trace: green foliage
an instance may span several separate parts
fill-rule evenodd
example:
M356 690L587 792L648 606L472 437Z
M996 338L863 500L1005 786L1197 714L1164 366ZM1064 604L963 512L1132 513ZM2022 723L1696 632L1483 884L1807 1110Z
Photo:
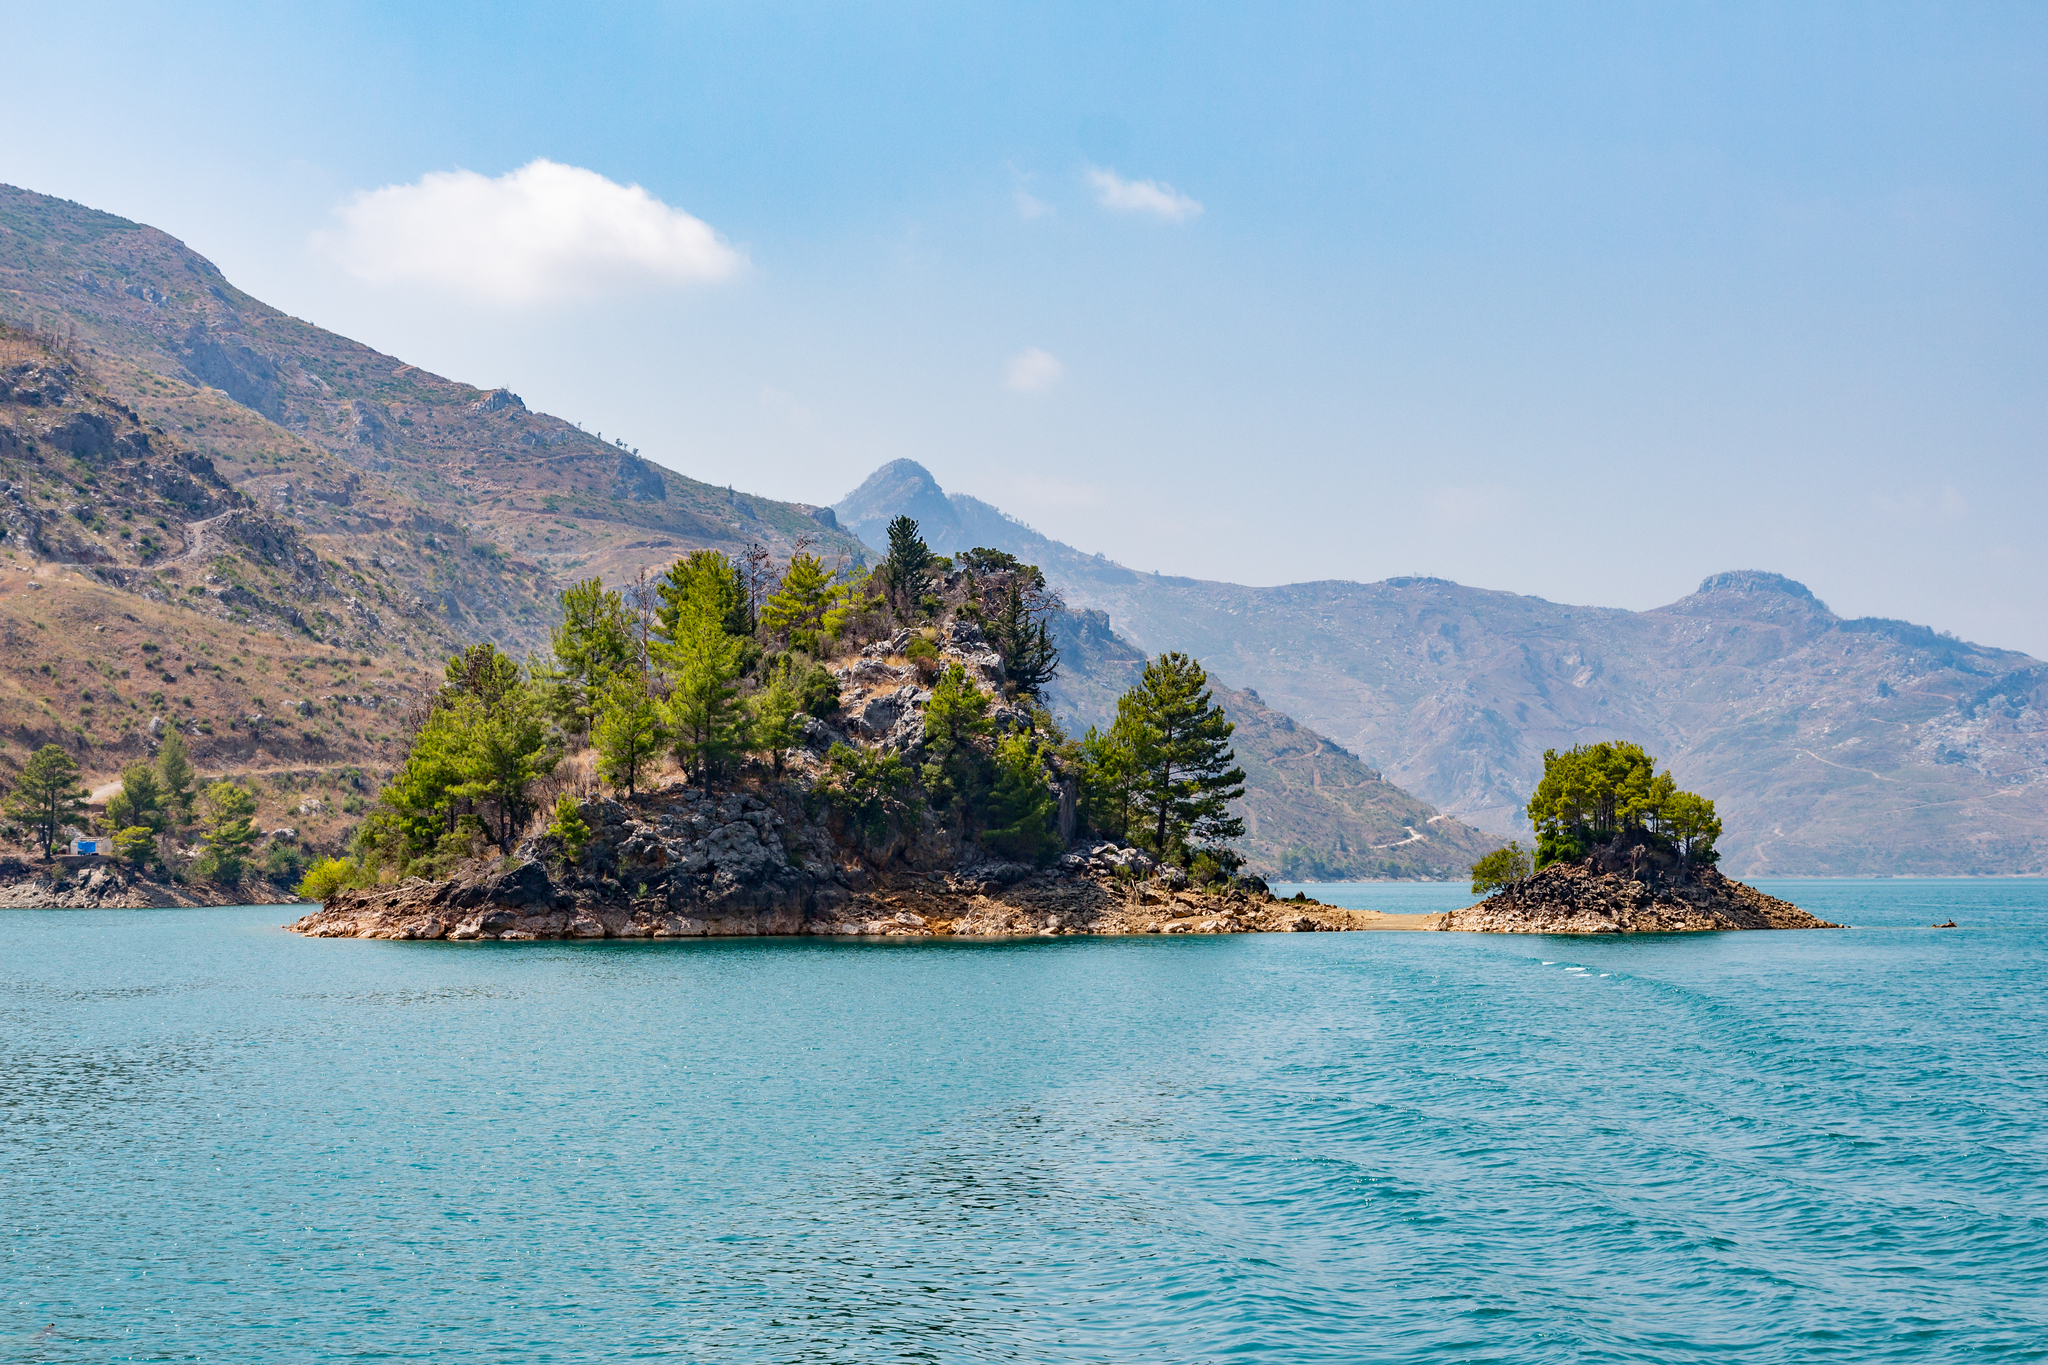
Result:
M47 743L27 760L6 805L6 811L29 829L34 839L42 846L45 858L49 858L64 826L82 818L84 802L90 794L79 785L79 768L62 747Z
M1202 886L1212 886L1229 879L1230 871L1215 851L1204 849L1195 854L1188 868L1190 879L1196 884Z
M871 845L881 842L892 818L910 810L904 795L913 777L897 755L881 750L862 750L843 744L834 744L828 754L825 770L815 791L846 815Z
M900 514L887 527L889 554L875 570L877 585L889 606L899 619L909 621L921 607L932 578L935 557L921 536L918 521Z
M1530 851L1522 848L1517 841L1512 841L1509 845L1486 854L1470 867L1473 894L1487 894L1530 874L1533 870Z
M656 657L672 671L672 688L665 705L665 720L679 760L697 781L707 781L724 769L743 747L742 712L737 703L739 678L744 663L742 642L725 629L724 614L717 600L705 594L682 602L669 639L655 645Z
M720 618L727 632L737 637L752 637L756 628L753 607L741 568L716 550L698 550L673 564L657 584L656 631L665 639L674 640L678 622L694 602L705 601Z
M1722 829L1711 800L1677 788L1669 772L1657 773L1654 758L1639 745L1624 741L1604 741L1564 751L1545 751L1543 776L1525 808L1537 834L1535 868L1583 857L1588 851L1627 836L1667 843L1689 861L1711 864L1719 857L1714 845Z
M174 828L190 818L194 802L194 785L196 777L184 738L174 725L165 731L156 758L156 767L161 793L161 807L168 826Z
M230 781L216 781L201 792L202 852L195 866L198 875L226 886L238 885L247 869L251 852L259 836L254 824L256 805L254 794L247 788Z
M954 809L964 821L971 823L981 808L990 786L989 762L979 743L993 728L987 714L993 699L975 685L957 661L945 669L934 686L923 716L927 759L919 773L930 804L936 809Z
M831 577L818 556L806 552L794 555L776 592L769 596L761 609L761 624L795 649L817 653L825 640L836 634L839 621L834 617L834 595Z
M1118 762L1129 770L1129 831L1159 857L1187 861L1193 847L1223 844L1244 834L1243 821L1229 813L1229 802L1243 799L1245 772L1237 766L1228 740L1235 729L1209 689L1206 671L1194 659L1173 651L1147 664L1138 684L1121 697L1111 739L1126 749Z
M154 767L143 762L126 766L122 774L122 789L109 798L106 809L108 825L116 831L130 826L145 826L155 833L164 827L164 794L160 776Z
M979 547L960 553L955 559L959 566L980 577L1016 573L1031 568L1011 554L991 548Z
M265 879L280 887L290 887L301 881L307 862L304 853L297 847L288 843L272 842L265 852L263 863L263 874Z
M748 747L754 751L768 755L778 777L783 772L784 751L795 745L802 736L802 727L798 718L805 709L803 692L795 659L787 654L775 659L768 668L763 688L747 700L748 722ZM835 679L834 702L837 695Z
M1135 758L1139 738L1135 715L1120 707L1118 716L1106 734L1091 726L1080 741L1078 766L1081 780L1081 819L1090 828L1107 837L1127 841L1133 817L1138 771Z
M306 901L326 902L340 891L370 884L371 878L361 866L347 858L327 858L314 861L306 870L294 890L294 894Z
M608 678L598 693L592 740L599 754L598 769L601 778L631 796L655 761L667 738L658 701L650 695L647 676L623 671Z
M115 855L138 869L142 869L157 858L156 831L145 825L133 825L119 829L113 837Z
M380 794L379 803L357 834L357 847L366 865L404 875L450 866L485 834L505 852L534 811L529 786L554 772L561 752L539 691L515 662L485 644L450 659L449 680L415 737L402 768Z
M1060 655L1050 636L1049 616L1059 605L1058 598L1045 592L1042 576L1035 567L1026 566L1026 571L1011 575L1006 587L987 619L987 636L1003 660L1007 681L1021 694L1039 697L1057 674Z
M570 860L578 860L590 836L590 829L581 816L580 804L569 792L558 794L554 808L554 816L546 832L560 841Z
M1054 827L1059 801L1051 787L1051 774L1044 755L1029 733L1012 733L999 739L994 754L994 781L988 800L988 825L982 841L1017 861L1048 862L1060 843Z
M921 680L930 682L940 669L940 652L936 644L920 635L912 639L905 648L904 654L919 674Z
M552 684L547 704L558 722L573 733L583 733L588 726L596 692L611 674L637 668L640 662L632 615L618 592L606 589L598 578L574 584L562 593L563 620L551 636L554 666L545 679Z

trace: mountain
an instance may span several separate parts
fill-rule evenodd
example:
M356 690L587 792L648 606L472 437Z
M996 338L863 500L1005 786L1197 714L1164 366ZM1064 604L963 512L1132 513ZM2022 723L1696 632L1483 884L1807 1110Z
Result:
M800 537L847 561L866 553L828 509L764 499L695 482L528 407L513 393L449 381L289 316L236 289L208 262L160 231L60 200L0 186L0 618L0 776L43 742L63 742L96 783L149 753L166 725L186 732L200 770L254 779L265 819L332 844L380 773L404 754L407 714L437 682L440 658L478 638L520 651L543 645L565 583L595 574L616 585L701 546L736 552L755 541L785 559ZM1225 697L1241 724L1240 754L1255 778L1246 806L1253 869L1411 877L1460 874L1489 840L1386 783L1340 749L1249 698ZM1144 658L1100 619L1069 613L1059 625L1071 659L1095 665L1064 680L1063 713L1100 718Z
M59 199L0 185L0 321L57 338L115 401L132 407L146 427L178 435L259 509L294 526L317 548L392 561L388 572L455 633L524 649L543 644L558 587L580 576L622 582L698 547L737 552L752 540L785 557L800 534L816 540L826 555L859 556L863 550L822 509L760 498L692 480L558 418L530 411L515 393L448 380L281 312L234 287L213 264L162 231Z
M1233 749L1246 775L1246 798L1235 807L1248 829L1239 847L1249 869L1265 877L1293 880L1462 879L1475 861L1503 841L1438 811L1386 779L1341 746L1269 706L1254 692L1218 686L1213 691L1234 725ZM1052 618L1053 635L1061 653L1061 671L1048 690L1047 704L1071 731L1109 726L1117 698L1139 679L1147 654L1116 633L1103 612L1066 610Z
M945 493L920 465L896 460L835 506L841 524L877 545L879 528L900 511L918 517L935 550L994 547L1041 565L1074 609L1102 611L1137 647L1193 653L1218 675L1320 732L1442 811L1503 835L1525 831L1518 808L1540 774L1543 750L1603 738L1636 739L1670 765L1682 785L1714 795L1724 820L1724 867L1734 875L2018 874L2048 872L2048 666L2022 653L1972 644L1903 620L1839 618L1803 586L1770 572L1715 574L1684 600L1647 612L1569 605L1427 578L1303 583L1263 588L1137 572L1049 539L973 497Z

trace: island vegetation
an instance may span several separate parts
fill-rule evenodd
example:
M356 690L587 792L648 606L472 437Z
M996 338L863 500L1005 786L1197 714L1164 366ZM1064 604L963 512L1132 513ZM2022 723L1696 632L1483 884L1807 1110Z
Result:
M934 821L1004 858L1045 866L1074 838L1089 836L1132 847L1206 885L1229 881L1240 864L1230 844L1244 832L1230 805L1245 793L1229 742L1232 729L1200 663L1174 652L1149 661L1107 729L1069 738L1042 704L1060 661L1047 621L1063 605L1038 568L986 547L951 557L932 553L911 517L889 525L889 553L874 565L831 563L801 544L776 573L707 549L679 559L661 576L614 589L595 579L567 588L549 650L521 662L482 642L447 659L442 687L412 718L406 759L370 809L347 855L312 866L300 888L309 897L411 877L443 878L539 835L580 843L578 791L600 786L629 801L665 779L704 791L764 789L791 780L832 811L854 845L876 851ZM914 730L860 740L840 712L843 679L873 655L900 658L913 675ZM971 670L962 646L994 656Z

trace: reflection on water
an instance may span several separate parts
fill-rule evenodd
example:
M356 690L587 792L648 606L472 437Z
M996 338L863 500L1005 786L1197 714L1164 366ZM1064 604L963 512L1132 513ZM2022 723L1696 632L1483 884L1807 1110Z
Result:
M2038 986L2048 955L2048 885L2033 883L1808 884L1790 899L1865 927L1839 934L1737 934L1636 940L1377 934L965 944L733 942L450 946L301 940L276 932L277 910L0 914L0 1208L7 1232L0 1358L29 1360L656 1359L731 1361L1970 1360L2035 1357L2048 1327L2037 1286L2048 1269L2048 1018ZM1463 887L1358 888L1400 914L1465 902ZM1965 929L1917 929L1946 906Z

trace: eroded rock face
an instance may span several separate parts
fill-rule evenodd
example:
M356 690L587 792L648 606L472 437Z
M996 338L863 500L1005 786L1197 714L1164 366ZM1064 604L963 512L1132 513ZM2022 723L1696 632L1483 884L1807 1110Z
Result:
M1794 906L1727 877L1712 868L1693 869L1682 876L1653 871L1637 875L1576 863L1555 865L1512 883L1482 903L1446 914L1438 927L1445 930L1512 933L1602 934L1687 932L1760 929L1839 928Z
M1277 902L1260 890L1197 891L1153 877L1150 859L1107 844L1053 869L991 858L970 843L937 837L885 872L853 856L794 796L781 806L752 793L713 795L675 787L627 803L592 799L579 808L591 837L573 859L552 839L531 840L502 865L439 883L416 879L395 886L343 893L289 927L307 936L399 939L510 940L788 935L1018 936L1023 935L1293 931L1352 927L1344 911Z

